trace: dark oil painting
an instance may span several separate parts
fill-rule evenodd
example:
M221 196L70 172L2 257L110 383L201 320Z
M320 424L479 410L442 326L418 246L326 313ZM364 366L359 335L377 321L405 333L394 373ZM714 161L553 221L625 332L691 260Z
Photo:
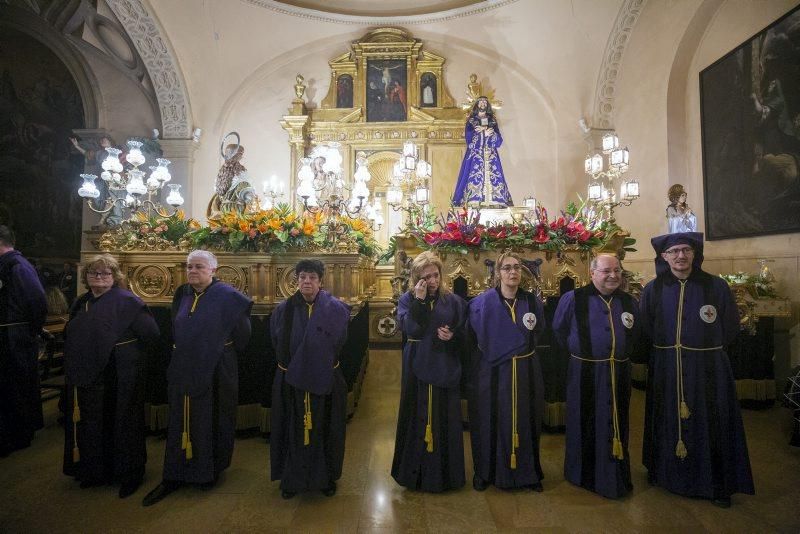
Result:
M367 65L366 109L368 122L407 121L407 68L405 60L368 60Z
M791 11L700 73L701 113L706 233L708 240L725 239L800 231L800 69L800 7Z

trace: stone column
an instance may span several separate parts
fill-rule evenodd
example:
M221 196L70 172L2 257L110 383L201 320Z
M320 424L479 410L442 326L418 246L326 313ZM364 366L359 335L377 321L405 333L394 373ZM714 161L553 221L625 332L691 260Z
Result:
M195 154L198 144L191 139L163 139L159 141L164 153L163 157L171 161L169 168L172 178L171 183L176 183L182 185L180 192L184 199L184 203L182 207L186 213L187 217L193 217L199 220L205 220L205 213L193 213L192 200L194 194L193 169ZM167 186L161 195L160 202L165 205L164 200L168 191ZM197 193L202 196L202 191Z

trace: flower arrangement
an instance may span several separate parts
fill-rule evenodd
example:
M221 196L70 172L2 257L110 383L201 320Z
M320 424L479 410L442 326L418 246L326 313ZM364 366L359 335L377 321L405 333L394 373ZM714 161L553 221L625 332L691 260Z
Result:
M600 246L620 228L606 220L598 220L583 202L580 207L571 202L566 209L557 217L550 220L546 209L537 207L535 220L525 218L513 223L481 223L479 210L469 211L465 208L453 208L436 222L437 229L422 227L411 228L410 233L416 237L421 247L465 254L471 251L508 248L558 251L571 245L581 250L589 250ZM636 241L628 237L624 243L627 248Z
M178 209L174 214L169 216L154 212L148 214L141 212L137 212L135 216L136 228L135 232L141 237L145 237L149 235L154 235L171 242L176 243L180 240L188 233L200 229L200 224L192 218L186 219L184 210Z
M764 281L756 275L739 271L732 274L720 274L720 277L724 279L730 286L737 286L744 287L753 298L776 298L777 294L771 282Z

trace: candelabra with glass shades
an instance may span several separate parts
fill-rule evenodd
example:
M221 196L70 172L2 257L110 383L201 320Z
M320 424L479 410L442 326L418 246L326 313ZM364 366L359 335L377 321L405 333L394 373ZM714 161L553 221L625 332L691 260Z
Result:
M429 185L432 173L432 166L426 161L419 158L418 147L413 143L409 141L404 142L402 158L394 165L392 178L386 194L387 202L395 211L404 211L407 215L406 225L410 225L414 217L424 212L427 208L430 198L430 192Z
M358 154L356 160L357 169L353 175L352 183L348 183L342 169L342 157L339 143L332 142L315 148L309 156L301 159L298 174L298 186L296 192L305 212L322 215L323 219L322 223L327 229L329 242L337 243L346 231L347 227L342 220L343 217L364 217L374 226L383 224L380 201L376 198L373 204L369 203L369 190L367 184L371 178L366 157L362 152Z
M625 179L624 175L628 171L630 154L628 148L620 148L619 137L613 132L608 132L602 138L602 151L588 155L585 159L585 172L590 178L588 189L588 200L590 204L590 209L594 209L600 217L614 224L614 209L620 206L628 206L639 197L639 182L634 179ZM619 187L619 197L616 191Z
M144 213L148 218L155 213L165 217L173 215L184 202L179 185L170 183L172 177L168 169L170 161L164 158L156 158L157 165L150 167L150 174L145 181L146 173L138 168L147 161L141 150L142 142L130 139L128 143L129 150L125 160L133 167L126 171L119 159L121 150L112 147L105 149L108 155L101 165L103 171L100 177L108 185L108 197L104 199L100 208L95 207L93 201L100 197L100 192L95 183L97 176L92 174L81 174L83 181L77 192L79 196L86 199L88 208L99 214L108 214L116 208L121 214L120 224L130 221L137 213ZM160 192L166 185L169 190L165 202L174 209L170 213L159 201Z

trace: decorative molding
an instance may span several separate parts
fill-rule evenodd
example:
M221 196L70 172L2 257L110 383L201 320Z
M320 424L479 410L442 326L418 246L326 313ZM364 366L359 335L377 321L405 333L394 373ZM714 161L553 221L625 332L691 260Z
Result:
M519 0L488 0L469 6L425 14L404 16L361 16L341 14L293 6L272 0L239 0L258 7L265 8L278 13L316 21L338 24L359 25L408 25L434 23L476 15L514 3Z
M191 134L191 112L186 86L174 55L164 32L145 6L143 0L107 0L108 4L132 40L148 72L156 94L161 115L163 138L189 138Z
M629 41L633 29L647 0L625 0L619 11L605 48L603 60L598 77L596 92L593 127L605 129L613 128L613 118L615 99L616 85L624 53Z

